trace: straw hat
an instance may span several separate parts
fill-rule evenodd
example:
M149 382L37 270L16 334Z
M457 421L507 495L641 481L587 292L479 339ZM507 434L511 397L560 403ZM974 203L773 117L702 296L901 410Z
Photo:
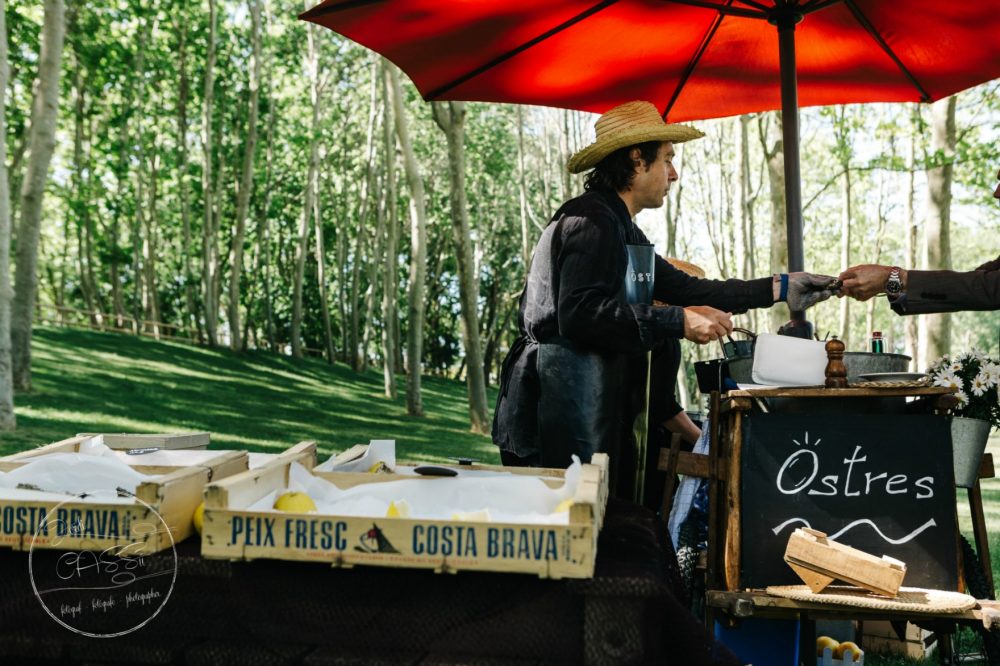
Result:
M665 257L665 260L675 268L685 273L690 276L704 279L706 275L705 271L701 267L689 262L680 259L669 257Z
M621 148L651 141L655 141L679 143L703 137L704 133L690 126L665 123L654 105L644 101L632 101L615 107L601 115L595 124L596 141L573 155L567 163L568 170L572 173L580 173L593 167L609 154Z

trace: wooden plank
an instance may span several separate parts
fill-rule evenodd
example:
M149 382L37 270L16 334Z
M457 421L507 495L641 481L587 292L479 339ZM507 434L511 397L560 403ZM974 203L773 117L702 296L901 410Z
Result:
M708 587L713 588L720 588L724 583L721 568L722 564L721 560L720 545L724 543L725 535L721 528L719 499L720 485L717 475L717 466L721 442L720 431L720 395L718 391L712 391L710 399L709 428L709 453L710 475L708 491L709 504L708 527L709 554L707 575Z
M677 482L677 468L681 438L679 434L674 433L671 438L671 443L669 449L661 448L659 453L658 470L666 473L663 492L661 499L660 514L666 520L670 514Z
M81 433L77 436L85 437L102 436L105 445L113 449L124 449L147 448L176 449L207 448L210 443L210 432L187 432L181 433L145 434L135 433Z
M995 473L994 462L992 453L985 453L982 457L978 473L978 479L991 478L995 478Z
M90 436L77 436L16 453L0 458L3 463L12 462L20 462L40 456L52 453L70 453L77 452L81 443L87 440ZM0 467L4 471L10 471L9 467Z
M752 407L752 400L744 397L729 397L734 392L730 392L725 399L722 400L720 408L722 414L726 414L732 411L750 411Z
M728 392L730 397L737 398L773 397L833 397L837 398L852 397L878 397L943 396L954 392L952 388L935 386L919 387L852 387L841 389L830 389L819 386L812 387L781 387L761 389L741 389Z
M891 597L896 596L906 572L905 564L889 558L880 558L860 550L829 540L824 533L815 530L799 528L790 535L784 557L786 563L800 567L819 573L823 576L845 581L868 590ZM811 577L806 582L811 587L818 580Z
M989 534L986 525L980 483L978 478L973 487L967 489L970 506L970 511L976 548L985 579L991 592L995 594L995 590L989 548Z
M724 546L724 564L726 588L730 590L740 589L741 547L742 543L741 524L741 505L740 500L741 482L742 423L743 413L733 412L728 419L731 425L728 438L729 461L727 478L722 480L725 490L725 502L726 526Z
M983 608L991 608L999 602L979 600L979 607L956 613L923 613L853 607L801 601L770 595L763 590L754 590L746 591L706 590L706 605L711 608L720 609L736 617L781 617L788 618L803 614L818 618L863 620L880 619L921 620L940 619L980 623L983 619Z

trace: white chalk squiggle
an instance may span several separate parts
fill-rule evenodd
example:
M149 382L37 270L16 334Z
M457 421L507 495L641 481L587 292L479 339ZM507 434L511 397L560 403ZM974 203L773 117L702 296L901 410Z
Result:
M828 536L829 539L835 540L852 529L860 525L865 524L869 525L882 539L891 544L896 545L908 542L926 530L937 525L935 519L930 519L926 522L908 534L898 539L891 538L884 534L874 522L867 518L855 520L837 532ZM795 523L800 523L807 528L811 528L810 522L802 518L792 518L771 529L776 536L786 527Z

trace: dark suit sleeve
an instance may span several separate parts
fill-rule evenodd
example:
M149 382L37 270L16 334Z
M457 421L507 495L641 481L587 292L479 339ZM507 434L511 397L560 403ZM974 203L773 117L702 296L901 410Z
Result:
M721 280L702 279L690 276L675 268L664 259L657 257L655 269L654 298L677 306L706 305L725 311L735 313L742 313L752 308L770 307L773 303L772 279L768 277L746 281L737 279Z
M997 259L982 265L978 270L967 272L943 271L908 271L906 297L905 302L892 308L899 314L916 314L967 311L1000 310L1000 256Z

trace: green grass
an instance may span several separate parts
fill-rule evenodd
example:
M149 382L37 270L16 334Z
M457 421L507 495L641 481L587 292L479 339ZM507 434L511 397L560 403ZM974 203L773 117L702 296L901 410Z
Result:
M499 456L489 437L470 433L465 384L437 377L423 377L424 418L409 417L405 407L405 377L398 377L399 399L385 398L380 368L357 374L342 364L331 366L318 359L294 359L263 352L238 353L116 334L43 327L33 332L32 392L16 396L17 431L0 435L0 454L5 454L86 432L136 432L211 431L213 448L276 452L304 439L316 440L323 460L326 454L374 439L396 439L398 456L405 460L439 460L452 456L467 456L496 464Z

